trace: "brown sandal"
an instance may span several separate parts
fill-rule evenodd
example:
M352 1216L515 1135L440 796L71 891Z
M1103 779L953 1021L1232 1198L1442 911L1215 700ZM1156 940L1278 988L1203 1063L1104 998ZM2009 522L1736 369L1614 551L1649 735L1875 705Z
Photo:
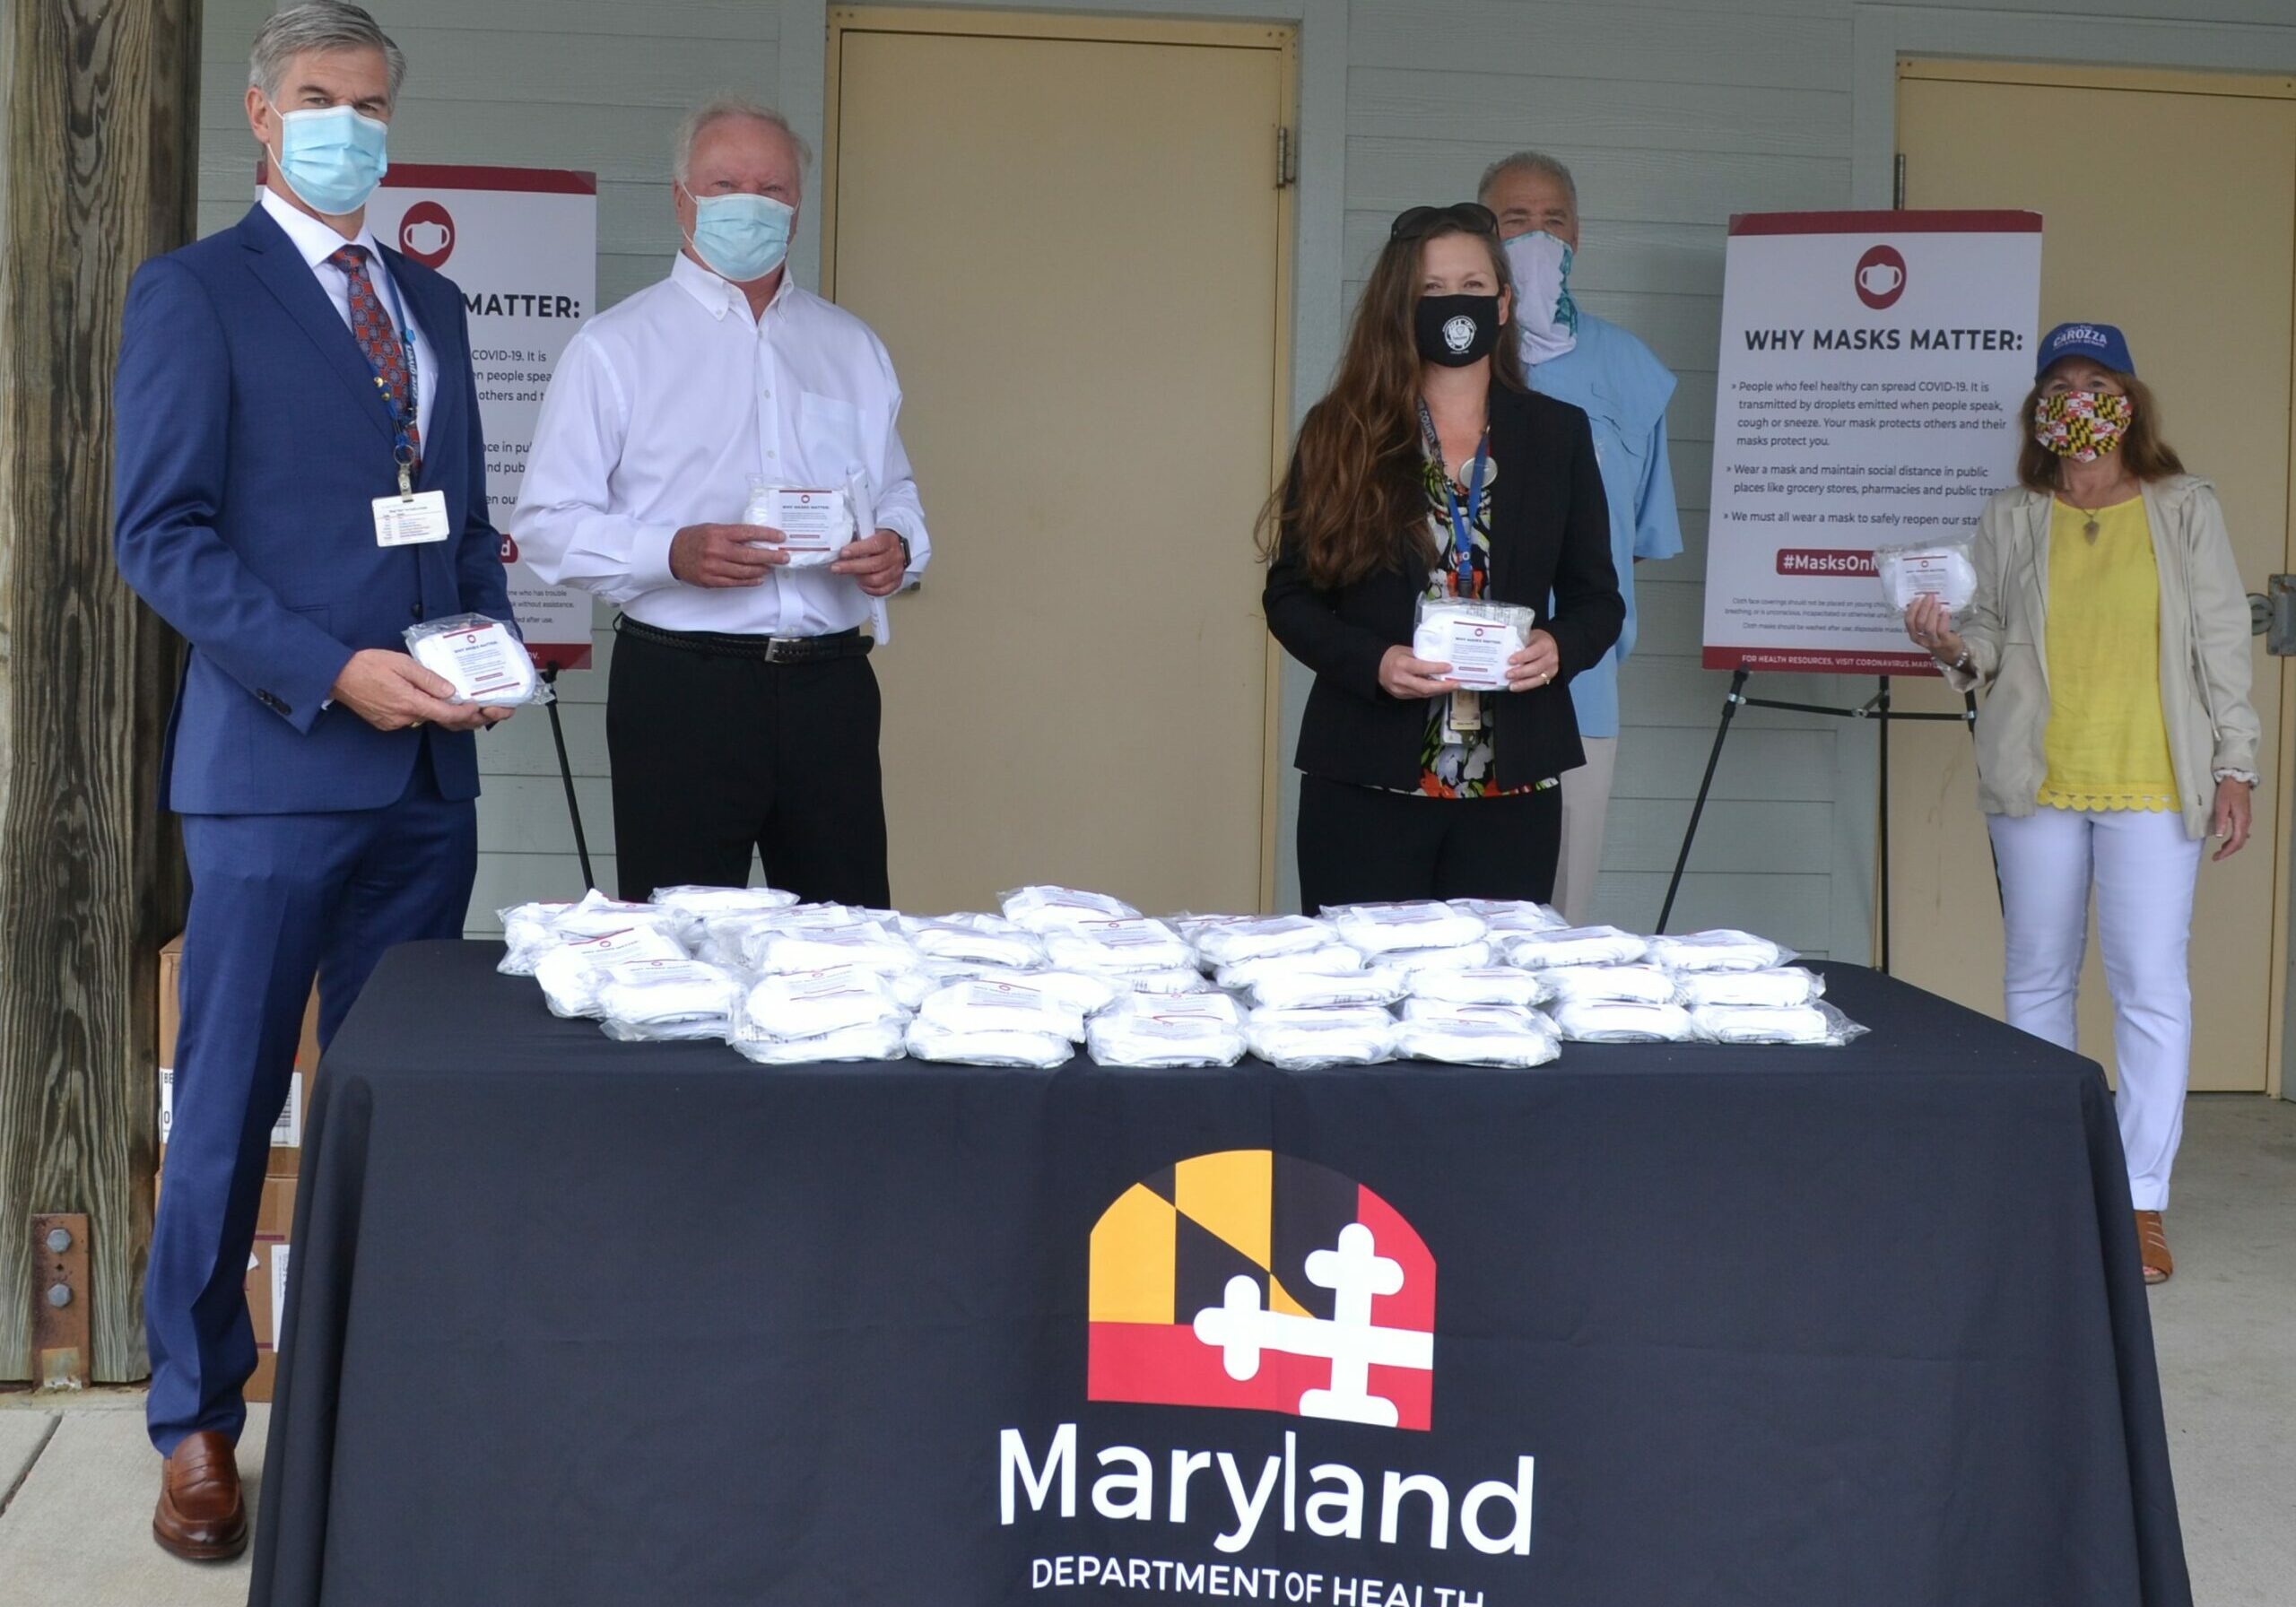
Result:
M2135 1217L2140 1247L2144 1281L2148 1285L2166 1282L2173 1273L2174 1264L2165 1235L2161 1212L2155 1211L2135 1211Z

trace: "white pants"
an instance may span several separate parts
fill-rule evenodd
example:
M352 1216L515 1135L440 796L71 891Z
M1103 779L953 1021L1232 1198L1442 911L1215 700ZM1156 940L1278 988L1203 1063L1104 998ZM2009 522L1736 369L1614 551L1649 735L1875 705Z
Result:
M2189 1066L2192 1014L2187 949L2202 843L2187 838L2179 812L2086 812L2044 807L2029 818L1987 817L2002 881L2005 935L2005 1006L2008 1024L2069 1049L2076 1047L2076 991L2083 965L2092 882L2104 967L2113 1005L2118 1082L2118 1117L2135 1210L2165 1210L2173 1160L2179 1140Z
M1561 776L1561 835L1553 903L1574 926L1589 924L1603 849L1607 808L1613 781L1618 739L1585 738L1581 740L1587 760L1582 767L1566 771Z

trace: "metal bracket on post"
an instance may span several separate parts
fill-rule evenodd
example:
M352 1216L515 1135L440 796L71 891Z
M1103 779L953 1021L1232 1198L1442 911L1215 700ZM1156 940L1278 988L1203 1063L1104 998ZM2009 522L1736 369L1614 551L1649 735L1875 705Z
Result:
M88 1247L90 1219L83 1213L43 1213L31 1216L32 1261L32 1349L37 1388L82 1390L91 1383L91 1338Z
M2268 594L2249 594L2252 634L2266 635L2267 654L2277 656L2296 656L2296 575L2276 574L2268 577Z

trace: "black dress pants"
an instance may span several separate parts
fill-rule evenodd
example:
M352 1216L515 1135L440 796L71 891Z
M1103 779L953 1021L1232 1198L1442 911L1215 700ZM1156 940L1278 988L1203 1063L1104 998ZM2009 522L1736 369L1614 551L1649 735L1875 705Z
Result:
M1298 857L1303 908L1313 915L1327 905L1469 898L1552 900L1561 838L1561 789L1474 799L1439 799L1390 792L1303 775L1298 822Z
M878 683L865 656L774 665L752 656L674 647L625 630L617 639L609 679L607 724L621 897L643 900L660 886L745 884L754 847L770 883L807 899L885 908L891 905L879 747L881 705Z

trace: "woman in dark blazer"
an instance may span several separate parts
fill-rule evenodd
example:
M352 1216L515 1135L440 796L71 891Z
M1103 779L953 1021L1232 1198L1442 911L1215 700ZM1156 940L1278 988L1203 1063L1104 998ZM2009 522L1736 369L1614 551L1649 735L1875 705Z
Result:
M1462 897L1551 899L1560 838L1559 776L1584 761L1567 682L1613 644L1623 621L1592 434L1581 411L1527 390L1511 325L1512 285L1492 213L1477 204L1413 208L1397 218L1361 300L1335 385L1303 421L1285 486L1261 517L1265 618L1276 640L1315 673L1297 752L1302 784L1297 847L1303 901L1309 910L1351 902ZM1420 600L1456 596L1535 608L1537 627L1509 662L1505 692L1460 691L1446 664L1417 659L1411 647Z

